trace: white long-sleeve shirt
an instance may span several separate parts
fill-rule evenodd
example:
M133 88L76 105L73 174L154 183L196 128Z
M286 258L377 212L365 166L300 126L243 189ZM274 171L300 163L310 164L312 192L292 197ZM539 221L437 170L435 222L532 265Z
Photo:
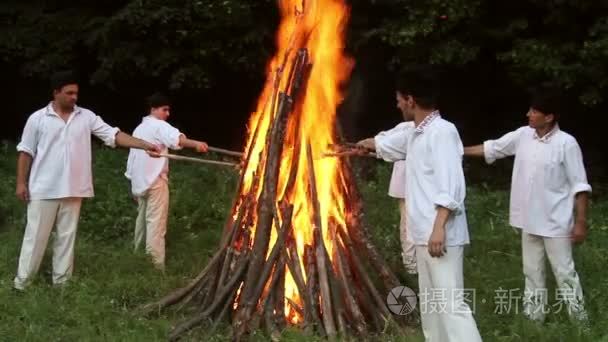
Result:
M432 232L437 213L437 206L444 207L452 211L446 225L446 246L457 246L470 243L464 202L466 191L465 181L462 166L463 146L455 126L442 118L437 111L430 115L414 129L406 130L390 135L375 138L376 151L379 158L389 161L404 160L407 154L406 170L407 174L405 190L407 203L408 239L416 245L427 245Z
M573 227L574 196L580 192L591 192L591 187L588 183L582 157L582 152L575 138L556 127L541 139L533 128L526 126L509 133L496 140L485 141L483 145L485 158L488 163L493 163L496 159L515 155L510 200L510 224L531 234L549 237L569 237Z
M92 178L91 151L91 133L99 138L108 146L115 147L115 137L119 130L106 124L102 119L90 110L76 106L67 121L63 120L54 110L51 104L35 112L28 118L17 151L30 154L33 159L29 179L29 191L31 200L54 199L72 197L94 197Z
M396 198L403 199L405 198L405 186L406 169L405 160L398 160L393 163L393 168L389 186L388 196ZM414 122L411 121L407 122L402 122L397 125L393 128L389 130L378 133L375 137L380 137L397 134L398 132L409 129L413 129L415 127Z
M168 158L152 158L144 151L135 149L131 149L129 153L125 175L131 181L132 189L132 194L136 196L141 196L156 182L159 177L167 177L169 168ZM167 153L168 148L173 149L180 149L179 140L182 133L167 122L156 118L150 115L143 118L142 123L136 127L133 133L134 137L148 141L161 147L163 153Z

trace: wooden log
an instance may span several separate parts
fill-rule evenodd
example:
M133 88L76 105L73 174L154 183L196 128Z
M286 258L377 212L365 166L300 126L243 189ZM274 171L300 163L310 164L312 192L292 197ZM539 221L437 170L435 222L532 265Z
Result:
M206 295L201 304L202 309L203 308L208 308L213 302L215 298L216 292L220 286L218 280L218 272L213 271L206 277L210 278L208 280L208 286ZM219 262L218 265L219 267Z
M273 272L272 277L269 283L268 287L268 291L265 298L262 302L262 307L267 308L272 312L274 312L275 305L274 304L274 298L276 293L276 289L279 279L279 272L276 272L281 268L281 264L284 259L280 258L275 266L277 268Z
M391 315L387 308L385 300L379 293L364 267L356 252L356 251L348 235L341 228L338 231L342 240L345 244L347 248L350 255L350 259L353 269L359 278L363 283L371 295L373 300L378 307L377 308L384 317L385 319L389 319Z
M309 62L309 57L307 48L299 48L296 54L295 61L292 66L290 77L289 86L289 93L294 100L294 101L298 101L301 95L302 95L302 91L306 86L312 66Z
M345 318L346 312L344 298L344 293L339 280L339 271L335 262L332 261L326 248L325 253L325 259L328 266L328 275L332 297L334 316L336 319L338 331L340 335L344 336L347 330L347 324ZM332 243L334 257L335 257L337 245L336 244L336 231L337 225L336 221L330 218L328 225L328 234L329 236L328 243Z
M204 312L199 312L194 316L190 319L180 325L173 330L171 332L168 338L169 341L176 341L180 339L183 335L198 325L204 320L208 317Z
M315 255L321 293L321 299L322 315L325 331L330 338L336 335L336 328L335 321L333 316L332 307L331 291L328 276L328 266L325 258L326 252L322 235L322 224L320 214L320 204L318 198L316 187L316 182L311 145L308 141L307 149L308 178L311 196L311 200L313 204L313 228L314 242L316 246Z
M274 317L275 298L274 291L270 291L267 297L268 299L266 303L263 308L265 325L267 329L268 334L271 336L271 340L275 341L277 336L281 336L280 335L279 329L275 322ZM278 277L276 277L276 278L278 282Z
M219 287L214 297L215 297L213 303L207 308L205 312L209 315L216 311L220 307L226 302L224 301L229 294L234 293L238 290L239 285L246 270L249 264L249 253L247 250L239 259L237 262L238 265L234 273L229 280L225 286Z
M315 248L310 245L305 245L304 255L305 265L305 270L307 275L306 292L306 297L310 299L311 305L311 315L313 324L318 328L322 335L326 335L320 317L320 309L319 296L320 292L318 287L317 274L315 260Z
M223 301L228 294L234 294L234 287L242 278L248 264L247 255L242 256L243 260L226 286L220 290L211 307L200 312L190 319L179 325L170 333L169 338L170 341L175 341L182 337L187 332L202 322L206 318L210 316L219 307L226 303ZM230 299L228 302L232 302Z
M241 280L244 274L248 264L248 257L246 252L242 257L242 261L237 269L225 287L221 288L218 293L210 307L200 312L190 319L179 325L170 333L169 340L171 341L175 341L182 337L187 332L202 322L205 318L209 317L221 306L226 303L224 300L228 294L234 294L236 290L234 288ZM230 299L228 302L232 302Z
M275 323L280 330L283 329L286 324L285 315L285 297L286 299L285 290L286 268L286 261L284 255L281 255L279 261L278 266L278 280L275 289L274 316L273 316Z
M282 201L287 201L290 196L292 195L295 184L296 179L299 169L299 164L301 149L301 139L300 130L298 130L296 134L291 159L290 172L282 196ZM295 126L297 127L299 126L300 115L297 115L295 120L296 120Z
M177 307L176 311L181 311L193 301L195 297L201 295L201 292L205 292L204 295L208 294L209 288L209 277L205 277L180 301L180 305ZM211 273L215 273L212 270Z
M266 296L262 301L261 309L263 310L265 319L266 326L270 335L273 336L273 341L278 336L280 336L279 329L276 319L276 301L284 301L284 298L277 295L278 291L279 282L281 274L280 270L285 268L285 264L284 257L281 255L276 263L274 272L268 286L268 290Z
M285 210L284 219L281 225L276 242L264 265L262 272L258 276L257 286L252 297L258 301L276 263L277 257L278 259L284 247L286 238L289 232L289 227L291 224L291 220L293 212L293 206L291 205ZM279 224L277 220L277 225Z
M143 306L140 310L144 315L155 311L159 311L178 302L197 286L221 259L224 253L224 248L219 249L206 266L189 284L169 294L158 301Z
M352 180L349 184L349 193L351 197L349 212L353 214L347 216L347 222L348 234L356 244L365 251L367 258L371 263L373 268L378 271L387 291L387 292L396 287L401 285L400 281L388 266L385 260L376 249L369 237L370 233L367 228L364 221L363 203L359 191L352 173L352 169L349 167L345 169L345 178Z
M375 304L374 305L371 297L364 284L358 284L354 289L354 293L359 303L361 303L361 308L362 312L367 319L367 321L371 321L371 323L376 331L382 331L385 327L385 322L383 317L379 314Z
M281 93L281 103L278 114L276 119L277 123L273 129L271 143L268 149L268 158L265 170L264 181L261 194L258 202L256 230L251 258L251 264L247 273L245 284L243 288L243 294L237 316L237 319L246 319L247 314L251 312L254 298L254 293L256 289L259 276L263 266L268 248L273 217L273 209L276 202L277 188L281 151L283 147L283 141L285 133L285 126L287 115L291 109L291 100L285 95Z
M309 60L308 51L305 49L299 49L297 60L298 65L292 76L293 81L290 83L292 86L290 94L297 105L294 111L293 127L299 128L302 120L303 110L302 102L297 101L302 95L304 87L305 88L309 78L312 66L308 61ZM282 196L285 198L292 195L296 179L299 169L299 164L302 145L302 139L301 130L297 129L293 138L293 149L290 173Z
M300 264L300 258L297 251L297 247L294 240L292 239L290 244L288 244L286 255L287 263L291 274L298 288L299 295L302 300L304 306L303 311L304 325L307 326L312 323L312 305L311 298L307 294L306 285L303 274L303 271Z
M234 199L230 213L225 223L224 230L221 241L221 246L227 245L230 243L234 230L241 225L245 215L247 207L244 203L251 202L253 198L253 194L251 193L243 195L240 194L242 184L239 183ZM236 212L236 218L233 217ZM242 176L241 181L242 183Z
M237 311L240 316L235 317L235 324L236 336L242 336L247 329L248 322L249 322L256 306L260 299L263 290L271 274L272 269L276 273L280 264L275 261L280 257L281 251L284 246L286 236L289 231L288 227L291 223L291 219L293 212L293 206L290 205L286 207L284 214L284 218L275 244L263 266L263 268L261 272L255 280L255 287L249 298L241 300ZM241 309L240 305L247 305ZM244 296L244 291L240 293ZM279 224L277 219L277 225Z
M351 288L356 286L348 265L343 249L344 247L339 244L335 244L335 252L336 251L334 259L336 262L340 276L338 277L341 283L345 301L345 305L352 318L352 323L358 333L363 334L366 330L365 318L362 313L356 300Z
M211 329L207 335L208 337L214 336L218 328L220 323L228 320L236 299L236 293L237 292L233 293L230 300L225 303L218 317L214 322L211 328Z
M239 207L237 219L233 223L232 229L230 233L232 235L225 235L223 238L223 245L226 246L223 265L218 263L217 268L217 272L210 272L209 289L201 305L203 307L208 307L216 297L216 291L225 285L226 276L230 270L234 271L236 268L233 257L241 254L240 251L235 250L235 243L238 238L243 238L244 242L240 248L245 251L246 251L248 247L247 240L248 234L242 230L242 223L243 217L246 211L246 207L247 203L251 202L252 194L248 194L245 198L242 205Z
M285 298L289 305L290 306L296 311L297 311L299 315L304 316L304 309L299 305L291 299L287 297L285 297Z
M346 332L346 323L344 318L345 312L343 296L341 289L336 276L333 272L331 266L328 269L328 275L332 297L332 305L334 317L336 317L337 326L337 330L340 335L344 335ZM329 258L326 258L327 265L331 265Z
M400 282L396 276L390 269L367 235L358 229L349 227L349 233L357 243L366 252L367 260L369 260L373 267L378 273L385 286L385 289L390 290L401 285ZM363 226L361 226L361 227L363 231Z
M232 259L236 252L235 248L235 244L238 238L242 236L239 234L245 209L251 199L251 195L247 195L242 205L239 209L239 216L235 221L233 225L231 234L226 253L220 273L218 281L219 285L223 285L231 265ZM248 246L243 246L244 249Z
M204 287L197 293L196 294L194 298L196 300L192 303L194 308L199 308L204 307L203 305L207 299L208 299L211 286L209 280L207 280Z

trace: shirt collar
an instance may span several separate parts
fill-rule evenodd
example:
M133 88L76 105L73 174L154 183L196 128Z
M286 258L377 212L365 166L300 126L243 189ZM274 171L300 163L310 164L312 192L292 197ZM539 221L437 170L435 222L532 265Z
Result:
M59 117L58 113L53 109L52 102L50 102L46 108L46 112L44 112L48 115L53 115ZM80 106L79 108L76 104L72 113L75 114L79 114L81 111Z
M539 137L535 129L534 134L534 136L533 134L534 139L544 143L548 143L551 137L555 135L560 129L558 124L556 124L551 131L550 131L542 137Z
M163 121L155 117L151 114L147 114L149 115L144 116L142 121L150 120L161 121Z
M436 118L440 118L441 116L439 111L435 110L427 116L425 118L415 129L416 133L424 133L424 131Z

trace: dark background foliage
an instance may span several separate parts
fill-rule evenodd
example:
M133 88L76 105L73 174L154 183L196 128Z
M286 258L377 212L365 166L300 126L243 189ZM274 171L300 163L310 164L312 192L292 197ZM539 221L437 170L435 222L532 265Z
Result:
M246 121L264 81L266 64L274 51L274 33L279 20L276 1L219 0L107 0L103 1L31 0L5 0L0 5L0 71L4 93L4 124L0 126L0 138L17 141L28 114L45 105L49 98L48 80L51 73L61 69L76 69L82 77L80 104L94 110L110 123L130 132L145 114L144 97L158 90L168 92L174 100L172 123L189 135L204 139L215 145L237 149L243 148ZM608 5L606 1L556 0L523 0L501 1L479 0L350 0L351 18L347 34L348 52L357 62L349 84L345 85L346 98L340 109L340 117L348 138L355 140L396 124L400 117L394 106L393 81L397 71L412 64L433 63L442 69L442 113L458 126L465 144L473 144L526 124L527 89L545 81L557 83L564 91L567 106L561 127L576 136L582 146L591 178L603 177L607 164L601 114L605 112L608 83Z

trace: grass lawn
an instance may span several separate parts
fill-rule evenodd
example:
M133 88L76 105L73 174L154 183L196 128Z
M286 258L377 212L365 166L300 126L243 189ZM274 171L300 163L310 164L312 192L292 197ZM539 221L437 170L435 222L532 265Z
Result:
M46 256L36 282L24 293L16 293L11 289L25 224L25 206L15 199L15 154L13 145L0 145L0 318L0 341L164 341L172 325L181 320L185 314L171 310L153 318L143 318L134 313L136 306L153 300L182 285L202 269L217 245L237 179L233 171L218 167L172 162L170 219L167 237L167 271L164 276L155 271L145 256L131 251L136 206L128 195L129 185L123 175L127 151L97 148L94 155L95 198L84 201L76 246L75 275L70 285L64 288L53 288L50 284L50 252ZM569 320L564 310L550 313L545 323L540 325L524 320L521 314L521 302L516 299L523 294L523 278L521 267L520 239L518 233L508 226L508 194L504 185L509 178L508 174L495 172L489 167L482 172L494 172L493 183L470 181L467 197L467 209L472 242L465 254L465 288L475 289L474 300L475 317L484 341L608 341L608 294L603 292L608 286L604 268L608 263L608 188L593 184L595 190L590 213L590 232L588 241L575 249L577 269L582 280L591 326L587 330ZM366 214L377 246L400 276L411 283L400 264L397 203L386 195L391 166L378 162L369 181L360 183L366 202ZM211 335L204 329L196 329L186 340L224 341L230 339L229 330L221 329ZM402 336L389 331L372 339L384 341L422 341L420 331L414 336ZM559 311L552 274L548 268L549 299L555 311ZM288 329L283 336L286 341L310 341L310 337ZM253 340L268 340L262 331L253 335ZM500 299L511 290L512 301Z

